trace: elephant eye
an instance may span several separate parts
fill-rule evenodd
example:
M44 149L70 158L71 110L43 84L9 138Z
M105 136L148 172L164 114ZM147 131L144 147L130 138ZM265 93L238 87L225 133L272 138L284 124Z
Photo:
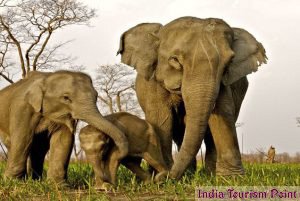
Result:
M68 95L63 95L63 97L62 97L64 102L69 103L71 103L72 102Z

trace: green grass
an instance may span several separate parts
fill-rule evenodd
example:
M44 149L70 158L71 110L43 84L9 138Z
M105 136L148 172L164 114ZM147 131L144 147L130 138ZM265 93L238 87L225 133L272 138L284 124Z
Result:
M57 185L46 180L39 181L35 181L28 179L24 181L16 180L5 181L0 176L0 200L111 200L112 198L122 200L130 200L135 199L140 200L144 199L165 200L169 198L182 200L194 198L195 187L200 186L300 186L300 164L244 164L246 172L245 176L225 177L217 177L205 174L200 168L195 174L186 174L180 181L176 181L168 179L164 182L160 184L141 184L130 171L123 167L120 168L118 174L118 185L114 191L109 193L93 190L93 181L92 170L90 166L82 163L78 164L70 164L68 175L68 182L70 186L62 189ZM0 166L0 174L4 172L5 165L3 162Z

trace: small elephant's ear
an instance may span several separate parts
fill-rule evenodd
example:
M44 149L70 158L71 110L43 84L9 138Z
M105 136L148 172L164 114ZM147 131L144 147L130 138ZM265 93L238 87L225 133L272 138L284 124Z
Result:
M42 110L43 96L43 92L42 88L39 84L35 84L37 85L34 85L27 91L26 95L26 99L28 103L32 106L35 112L40 112Z
M223 76L222 81L224 85L229 85L235 82L241 78L253 72L256 72L261 64L267 62L267 58L265 50L262 44L257 41L250 33L243 29L233 28L234 32L234 39L233 43L232 48L235 54L231 61L226 68Z
M176 69L177 70L182 70L183 66L181 61L182 61L181 57L176 55L172 55L174 56L170 56L168 60L169 65Z
M122 54L122 53L124 49L124 39L126 32L125 32L121 35L119 43L119 48L117 52L117 56L118 54Z

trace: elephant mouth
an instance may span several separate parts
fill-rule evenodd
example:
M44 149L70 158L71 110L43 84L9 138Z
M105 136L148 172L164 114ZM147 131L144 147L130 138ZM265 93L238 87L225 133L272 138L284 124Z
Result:
M181 85L172 87L169 87L165 84L167 83L161 82L162 86L166 89L171 93L178 94L176 95L181 95Z
M168 91L170 91L172 93L176 94L181 95L181 85L180 87L171 89L168 89Z

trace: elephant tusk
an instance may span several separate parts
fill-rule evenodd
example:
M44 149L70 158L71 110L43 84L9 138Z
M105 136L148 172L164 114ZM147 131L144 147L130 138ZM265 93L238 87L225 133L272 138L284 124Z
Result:
M155 69L149 79L150 80L154 79L156 71L156 69Z

